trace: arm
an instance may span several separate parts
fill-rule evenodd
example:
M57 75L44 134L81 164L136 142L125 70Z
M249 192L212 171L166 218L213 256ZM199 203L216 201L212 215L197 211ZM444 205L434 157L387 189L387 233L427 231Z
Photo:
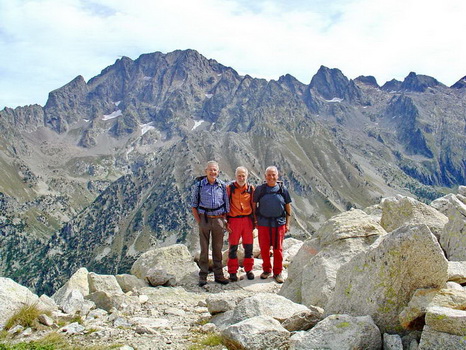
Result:
M195 219L198 224L200 223L200 217L198 211L196 207L192 207L192 212Z
M290 222L292 211L291 203L287 203L286 205L285 203L286 221L285 228L285 232L289 232L290 228Z

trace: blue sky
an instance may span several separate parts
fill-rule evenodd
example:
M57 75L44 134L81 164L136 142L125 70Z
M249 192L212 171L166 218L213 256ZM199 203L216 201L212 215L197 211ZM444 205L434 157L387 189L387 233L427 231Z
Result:
M466 0L425 1L421 0L205 0L0 0L0 109L37 103L44 106L49 92L64 85L80 74L88 80L123 55L135 59L141 54L158 51L166 53L178 49L194 49L203 55L235 69L240 73L260 78L275 79L288 73L307 85L321 65L340 69L350 79L363 75L373 75L380 85L394 78L402 81L411 71L432 76L449 86L466 75L466 47L464 37L466 30Z

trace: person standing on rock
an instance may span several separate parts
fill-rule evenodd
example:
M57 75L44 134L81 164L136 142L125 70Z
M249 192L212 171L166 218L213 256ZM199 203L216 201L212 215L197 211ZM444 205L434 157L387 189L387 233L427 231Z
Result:
M191 205L193 215L199 226L200 246L200 254L199 265L200 269L199 276L199 286L203 286L207 284L207 278L209 270L209 248L210 240L212 240L212 251L213 269L215 282L222 284L228 284L229 280L223 274L222 256L223 238L226 220L226 213L230 212L229 202L226 190L226 186L224 182L217 178L219 174L219 164L215 161L209 161L206 166L205 171L206 176L201 178L193 187Z
M283 267L283 242L285 234L289 231L290 227L291 205L291 198L289 193L283 183L278 181L278 169L274 166L268 166L265 172L265 178L266 182L256 188L254 195L255 216L257 221L259 243L263 264L262 266L263 272L259 278L267 279L273 271L273 277L277 283L283 283L282 271ZM270 251L271 245L273 248L273 270L271 264Z
M234 282L238 281L237 273L239 266L237 252L240 238L241 239L245 254L243 264L246 276L250 280L254 280L254 274L252 271L254 263L253 252L253 235L254 223L253 202L254 186L247 182L248 176L248 171L245 167L239 166L235 172L235 180L227 186L227 192L230 204L230 210L227 217L227 229L229 232L228 270L230 277L230 281Z

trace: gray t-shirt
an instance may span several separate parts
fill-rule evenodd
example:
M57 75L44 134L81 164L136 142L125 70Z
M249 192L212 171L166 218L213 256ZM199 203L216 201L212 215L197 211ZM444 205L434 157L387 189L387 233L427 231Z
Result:
M257 187L254 193L254 202L259 203L259 206L256 212L259 226L277 227L286 224L286 219L285 204L291 203L292 201L288 191L285 186L277 183L274 187L271 187L266 184L263 184Z

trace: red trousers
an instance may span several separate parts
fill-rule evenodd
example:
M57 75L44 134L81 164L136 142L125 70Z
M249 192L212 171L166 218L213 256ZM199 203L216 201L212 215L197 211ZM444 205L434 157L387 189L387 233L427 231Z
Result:
M272 272L272 268L270 256L270 247L273 246L273 275L281 274L283 267L283 242L285 234L285 224L278 227L258 226L258 236L261 255L263 262L262 268L264 272Z
M240 238L242 239L242 243L245 253L243 265L246 272L251 271L254 263L253 254L253 225L250 217L233 218L235 217L229 219L229 226L231 230L229 237L229 253L227 265L228 267L228 273L237 273L239 266L237 255L237 251Z

